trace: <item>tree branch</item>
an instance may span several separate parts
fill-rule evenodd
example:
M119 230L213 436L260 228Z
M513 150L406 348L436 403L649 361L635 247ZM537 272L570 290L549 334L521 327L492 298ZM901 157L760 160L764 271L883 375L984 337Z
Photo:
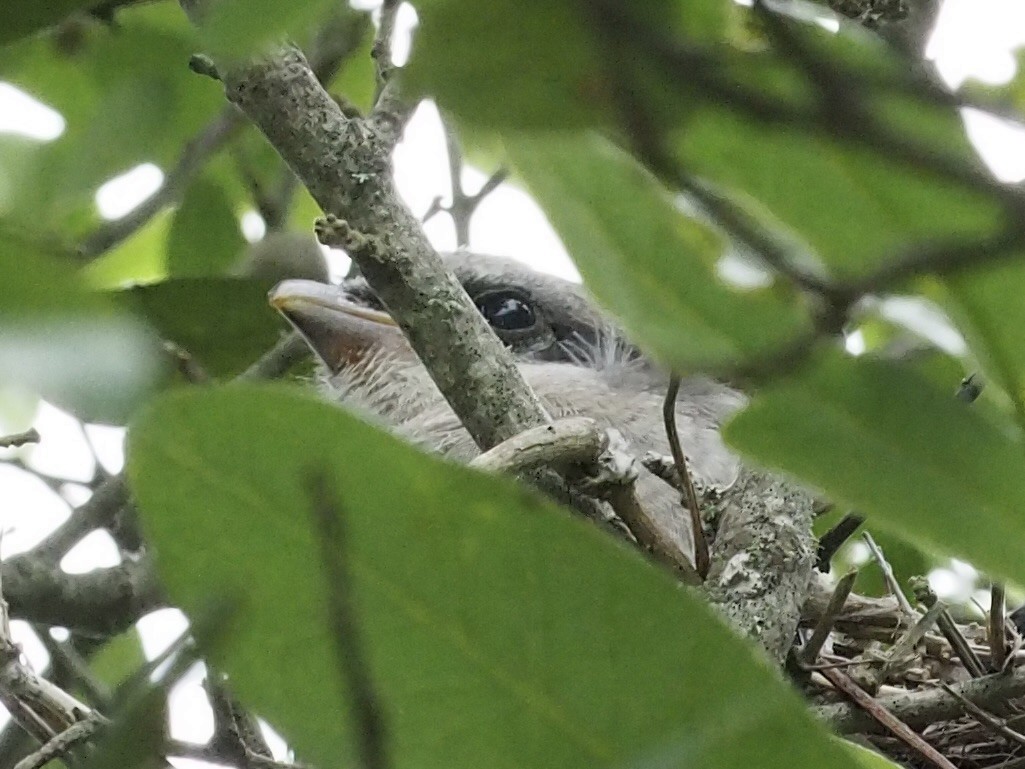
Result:
M9 603L12 616L47 625L63 626L85 635L110 636L127 630L143 615L166 604L150 561L145 558L137 562L127 561L115 567L95 570L84 574L67 574L58 565L31 554L13 557L0 567L4 593Z
M941 689L927 689L875 698L881 705L913 729L920 729L934 723L961 717L965 712L961 702ZM961 696L989 712L1004 715L1010 713L1011 700L1025 696L1025 667L1019 667L1006 674L1000 673L969 680L950 687ZM839 734L869 733L882 733L882 729L874 719L858 707L847 703L839 703L814 707L811 712Z
M327 214L334 214L362 238L364 246L349 253L405 332L440 389L482 450L548 419L539 402L516 369L509 351L502 346L428 242L419 223L400 201L391 181L388 142L364 121L347 117L318 83L301 52L291 46L262 61L223 72L226 95L261 129Z

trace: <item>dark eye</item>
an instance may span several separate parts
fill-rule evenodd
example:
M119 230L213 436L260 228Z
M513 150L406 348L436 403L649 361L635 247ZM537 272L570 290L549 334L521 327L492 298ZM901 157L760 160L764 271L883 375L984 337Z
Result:
M476 306L484 317L496 330L507 331L520 331L529 329L535 326L537 322L536 314L530 304L521 297L513 293L507 292L497 292L477 297Z

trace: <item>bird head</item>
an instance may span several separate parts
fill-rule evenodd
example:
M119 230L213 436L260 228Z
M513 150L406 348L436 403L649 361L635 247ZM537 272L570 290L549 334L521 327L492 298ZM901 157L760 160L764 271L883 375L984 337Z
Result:
M660 412L667 376L629 341L618 325L596 305L580 285L534 270L511 259L457 251L443 257L496 335L513 353L519 369L553 417L585 415L624 434L638 452L669 453ZM322 387L326 393L365 413L421 445L459 459L470 459L478 451L374 291L359 277L336 286L300 280L284 280L270 293L270 301L302 335L323 363ZM721 421L743 403L743 395L705 378L684 380L677 408L678 424L696 482L708 488L726 488L736 477L739 462L724 447L717 431Z

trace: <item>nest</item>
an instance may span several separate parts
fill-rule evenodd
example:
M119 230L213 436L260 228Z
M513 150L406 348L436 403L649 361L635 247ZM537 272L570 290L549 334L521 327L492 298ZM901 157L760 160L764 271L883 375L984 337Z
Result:
M1004 616L1002 591L997 586L996 615L987 622L957 622L921 579L912 582L919 607L912 607L904 597L868 598L850 593L853 573L833 585L821 578L805 608L801 633L802 643L792 653L790 670L819 716L848 739L873 749L905 767L957 767L961 769L1025 769L1025 652L1016 625ZM891 591L897 587L890 573Z

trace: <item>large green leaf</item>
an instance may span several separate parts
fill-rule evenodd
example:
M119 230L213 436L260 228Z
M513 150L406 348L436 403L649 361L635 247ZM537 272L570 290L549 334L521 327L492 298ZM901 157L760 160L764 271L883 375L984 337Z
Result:
M205 178L200 178L190 185L174 217L167 239L167 264L169 273L176 277L191 277L226 273L237 259L245 244L230 198L221 186Z
M729 443L760 463L795 474L825 491L830 497L867 513L872 523L963 558L989 572L1025 582L1020 546L1025 530L1025 447L1007 424L999 426L907 369L883 362L835 356L809 367L791 380L760 394L724 431Z
M272 284L266 281L230 278L207 277L203 278L180 278L130 289L128 293L137 302L141 312L158 330L163 338L175 342L191 355L210 375L220 378L233 376L244 370L274 344L284 327L282 322L266 301L266 295Z
M160 400L130 430L128 468L147 534L156 549L162 577L175 600L191 611L219 593L242 599L235 642L216 663L230 674L235 690L292 741L300 756L324 766L352 765L352 722L348 695L340 681L328 619L319 530L313 524L307 481L313 471L326 472L347 532L344 559L352 578L359 633L368 656L368 671L381 700L389 750L395 767L614 767L644 765L721 768L851 766L850 760L809 718L796 695L696 598L633 550L511 483L431 458L308 394L281 387L235 386L203 391L179 391Z
M481 5L453 0L426 0L416 5L421 22L406 76L411 89L437 99L440 104L467 123L484 126L550 128L608 123L614 109L612 66L644 68L638 54L616 63L600 43L602 25L597 19L604 11L564 0L545 3L496 0ZM714 44L723 33L730 6L717 0L689 1L684 12L678 3L659 0L621 4L620 12L657 27L663 32L670 30ZM617 27L617 19L605 22Z
M620 317L636 339L677 368L715 364L768 352L785 344L804 328L807 322L795 301L765 291L737 292L716 279L712 271L725 242L705 224L679 211L664 188L629 156L596 135L547 136L509 140L506 145L514 165L560 235L589 287L603 305Z

